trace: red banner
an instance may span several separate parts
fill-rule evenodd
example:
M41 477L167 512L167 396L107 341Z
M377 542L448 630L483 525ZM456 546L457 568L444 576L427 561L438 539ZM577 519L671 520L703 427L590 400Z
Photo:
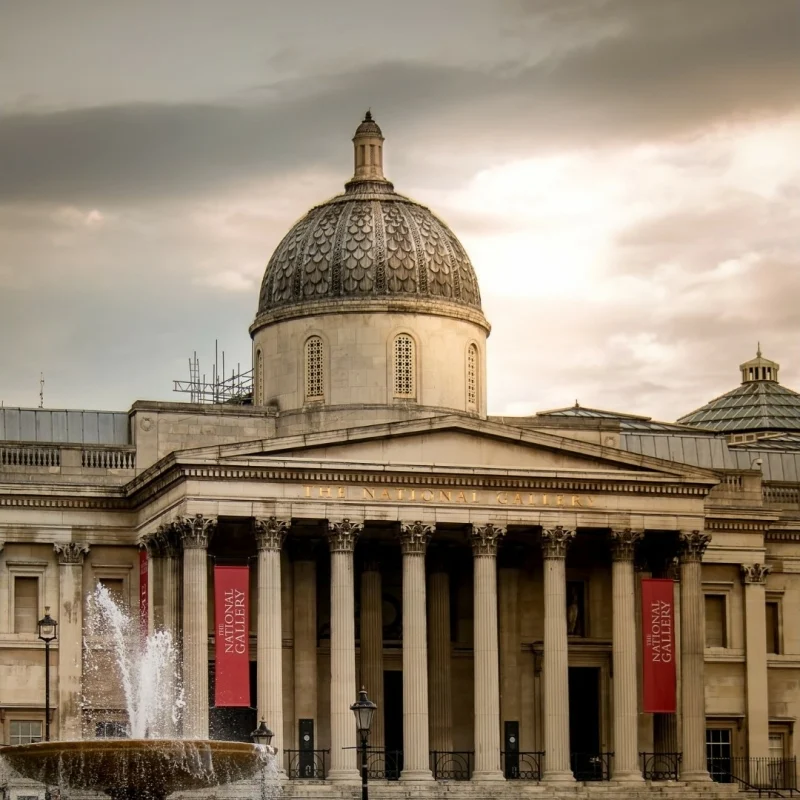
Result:
M643 710L647 713L676 713L676 678L674 624L674 582L669 579L642 579L642 589L643 657Z
M214 570L216 635L215 640L216 653L215 676L215 706L250 707L249 650L249 567L216 566Z
M143 638L148 635L149 625L149 582L148 557L146 549L141 548L139 552L140 582L140 597L139 601L140 623L140 631Z

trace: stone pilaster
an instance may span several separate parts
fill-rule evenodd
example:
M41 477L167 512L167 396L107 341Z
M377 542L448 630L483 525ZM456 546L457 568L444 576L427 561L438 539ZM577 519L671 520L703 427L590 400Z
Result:
M283 695L281 572L281 550L292 521L272 517L254 520L254 532L258 553L258 579L257 666L257 694L258 720L264 719L275 735L271 744L276 750L276 760L280 769L283 765L282 752L284 748Z
M400 780L432 780L429 750L428 682L425 557L426 548L436 527L419 521L401 523L403 619L403 730L404 765Z
M162 622L163 629L171 634L174 646L180 651L182 642L183 571L182 558L182 540L179 527L174 524L166 524L159 527L157 534L160 540L163 557L163 562L161 570Z
M316 734L318 715L317 627L317 587L316 564L313 541L295 539L293 550L293 584L294 598L293 607L294 629L294 694L296 719L314 719Z
M216 518L197 514L191 517L179 517L176 521L176 528L181 538L183 549L183 677L186 702L183 719L183 736L189 739L207 739L209 734L208 643L207 549L216 527Z
M544 634L544 736L545 762L544 781L554 783L575 781L570 763L568 676L568 646L565 560L567 549L577 533L562 526L542 529L542 538L544 581L544 613L545 617Z
M507 529L489 523L485 525L472 525L471 538L474 560L474 661L475 767L472 780L503 780L500 762L500 731L497 572L497 549Z
M644 780L638 762L638 681L636 635L634 551L637 543L642 537L642 532L627 529L610 531L612 555L612 609L613 631L612 653L613 657L614 727L614 763L613 778L618 781L631 782Z
M683 755L681 767L681 779L687 781L710 781L706 760L705 733L706 722L704 689L705 604L702 586L702 556L711 539L710 535L700 531L680 532L681 557L681 678L682 700L682 733Z
M354 609L354 583L353 554L357 538L363 528L363 523L357 523L345 518L339 522L329 521L329 543L331 555L331 768L328 777L332 782L359 782L356 754L356 730L350 706L356 699Z
M741 565L741 574L744 587L746 650L747 725L748 741L748 757L753 758L769 758L768 672L767 667L767 644L765 620L766 587L767 577L771 569L768 565L757 564Z
M447 752L452 750L452 674L451 651L450 586L450 578L445 559L435 551L428 582L428 671L430 688L429 697L430 719L430 746L432 750Z
M161 589L163 566L163 548L158 532L153 532L142 535L139 540L140 547L144 548L147 554L148 619L147 624L147 632L163 629L163 597Z
M360 631L360 685L367 690L369 697L377 706L370 734L370 747L380 748L384 747L384 707L382 581L378 550L373 548L367 553L361 576Z
M82 738L81 700L82 690L83 597L83 570L84 558L89 549L87 544L79 542L54 543L54 550L58 554L59 570L59 612L56 618L59 624L58 655L58 677L57 702L59 739L77 740Z

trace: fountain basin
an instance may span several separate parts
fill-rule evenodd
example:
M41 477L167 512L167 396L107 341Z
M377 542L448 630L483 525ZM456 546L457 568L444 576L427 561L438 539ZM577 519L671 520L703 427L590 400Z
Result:
M269 751L264 747L241 742L153 739L94 740L46 742L23 745L0 747L0 757L21 776L49 785L105 792L117 800L136 798L159 800L176 791L207 788L254 777L267 766Z

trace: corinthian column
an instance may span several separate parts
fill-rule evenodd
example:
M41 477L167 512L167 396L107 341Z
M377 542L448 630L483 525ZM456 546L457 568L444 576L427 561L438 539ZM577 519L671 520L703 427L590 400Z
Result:
M612 603L613 636L612 651L613 658L614 726L614 780L630 782L643 780L638 763L638 675L637 667L634 560L635 545L642 537L642 532L627 529L610 531L612 554Z
M183 675L186 700L183 733L185 739L207 739L209 734L208 644L207 549L217 523L216 518L197 514L192 517L180 517L175 521L184 549L183 568Z
M446 561L441 551L433 550L433 563L428 580L428 644L429 666L428 671L430 687L429 697L430 717L430 746L433 751L450 752L452 748L451 633L450 604L450 584Z
M757 563L750 565L741 565L741 572L744 588L746 647L747 724L748 738L748 754L750 758L767 758L769 753L768 679L767 664L767 646L765 620L765 594L767 577L772 568L768 566Z
M474 559L474 667L475 769L472 780L503 780L500 762L500 724L497 581L497 548L507 529L489 523L485 525L473 525L471 535Z
M575 536L576 531L558 526L542 530L544 582L544 693L544 720L545 768L543 780L547 782L573 782L574 778L570 763L568 676L568 646L565 562L567 549Z
M702 585L701 563L703 554L711 538L708 534L698 531L680 532L681 558L681 651L682 713L682 734L683 756L681 767L681 779L687 781L710 781L706 760L705 729L704 665L705 625L704 615L705 607Z
M60 740L77 740L82 738L81 711L81 693L83 625L83 582L82 578L84 558L89 549L87 544L77 542L55 543L54 550L58 554L59 568L59 615L58 698L58 727Z
M436 527L416 521L411 523L401 523L403 618L403 733L404 765L401 780L433 780L430 768L428 698L425 557L426 547Z
M377 706L373 719L370 734L370 746L376 748L384 748L384 709L383 652L382 579L380 569L380 561L376 551L372 549L365 558L361 579L360 632L361 686L367 690L370 698Z
M360 778L356 766L356 729L350 706L356 699L354 607L354 585L353 552L358 535L363 528L363 524L344 519L340 522L329 522L329 543L331 554L331 767L328 779L335 782L357 782Z
M265 720L275 735L271 744L276 750L276 764L283 765L281 754L283 747L283 687L281 597L281 548L291 524L291 520L280 520L273 516L265 519L254 519L254 530L258 553L258 613L257 636L257 696L258 718Z

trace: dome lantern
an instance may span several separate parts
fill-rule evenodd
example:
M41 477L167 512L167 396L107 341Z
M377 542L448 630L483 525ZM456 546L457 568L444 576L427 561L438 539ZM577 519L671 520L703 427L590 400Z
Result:
M384 138L380 128L373 118L370 110L367 110L363 120L359 125L352 140L354 147L354 176L346 185L347 191L353 191L358 184L366 182L377 182L391 186L390 182L385 177L383 171L383 146Z
M759 341L756 357L740 365L742 379L742 383L748 383L756 381L771 381L778 382L779 363L763 358Z

